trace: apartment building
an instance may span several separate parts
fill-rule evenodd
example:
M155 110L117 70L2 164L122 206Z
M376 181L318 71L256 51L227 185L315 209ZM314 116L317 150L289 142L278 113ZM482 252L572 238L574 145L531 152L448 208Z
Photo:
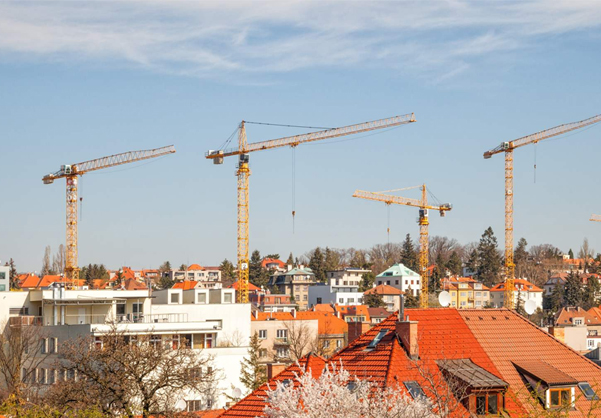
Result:
M313 286L309 287L309 308L322 303L323 304L359 305L363 303L363 294L359 290L363 274L370 272L369 270L358 269L354 268L347 268L339 270L326 272L327 284L320 283Z
M293 301L297 304L300 310L306 310L309 304L308 300L309 294L309 287L317 283L313 271L309 268L301 265L293 269L290 265L289 270L285 272L277 272L270 276L269 285L277 287L282 294L289 295Z
M294 302L292 300L290 295L280 294L272 294L268 292L257 294L250 293L249 297L251 304L261 312L290 312L298 310L298 305Z
M221 271L219 267L213 267L207 266L203 267L198 264L192 264L185 270L171 270L165 274L175 282L188 280L200 282L200 287L207 288L218 289L222 287L221 282Z
M451 300L450 306L462 309L469 308L482 308L490 305L490 288L477 281L471 277L451 277L449 278L445 278L442 285L442 290L446 291L450 294Z
M0 292L10 291L10 267L8 266L0 266Z
M514 302L514 306L517 306L519 298L519 302L522 306L529 300L533 300L537 309L542 309L543 305L543 289L523 279L515 279L514 282L515 289L513 293ZM504 306L505 290L505 283L503 282L496 285L490 289L490 306L500 308Z
M396 288L408 294L415 296L419 296L421 289L421 276L408 268L401 263L397 263L392 266L377 276L376 275L375 285L388 285Z
M151 297L148 290L68 290L59 286L25 292L8 292L0 304L0 324L41 324L52 345L44 347L53 355L61 344L70 339L88 337L102 344L102 336L114 329L130 336L150 336L154 343L179 344L185 341L200 355L213 357L212 368L221 376L214 396L209 399L199 394L183 393L191 409L207 409L224 407L229 401L234 387L244 391L244 387L239 380L240 363L247 354L250 332L250 304L235 304L234 290L218 289L170 289L153 292ZM50 384L56 381L55 376L57 372L50 364L36 371L36 381ZM57 355L48 359L53 365Z
M400 297L404 292L395 287L388 285L384 284L380 284L364 292L364 295L368 295L375 294L381 297L386 305L386 310L390 312L396 311L400 309Z

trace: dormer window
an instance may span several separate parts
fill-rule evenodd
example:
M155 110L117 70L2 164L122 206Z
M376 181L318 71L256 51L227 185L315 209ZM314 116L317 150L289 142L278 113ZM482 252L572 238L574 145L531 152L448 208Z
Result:
M536 396L544 407L549 410L558 409L564 410L573 408L575 401L575 387L579 382L560 370L545 362L537 360L515 363L513 364L531 389L532 394Z

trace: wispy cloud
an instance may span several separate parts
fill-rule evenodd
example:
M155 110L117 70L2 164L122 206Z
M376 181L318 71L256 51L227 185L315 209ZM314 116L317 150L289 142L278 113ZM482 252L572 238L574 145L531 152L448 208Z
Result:
M511 2L471 1L385 1L377 2L303 1L179 2L157 0L148 2L134 1L112 2L0 2L0 56L28 59L79 60L88 62L109 61L124 63L148 70L203 77L233 77L243 75L259 81L265 75L306 69L336 67L389 67L419 74L426 74L439 82L468 71L475 61L502 52L520 51L526 47L536 47L546 36L597 29L601 26L601 2L594 0L543 0Z

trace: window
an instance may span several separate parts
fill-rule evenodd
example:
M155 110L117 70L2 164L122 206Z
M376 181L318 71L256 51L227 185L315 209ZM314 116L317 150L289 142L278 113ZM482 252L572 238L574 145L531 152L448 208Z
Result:
M390 281L386 281L386 284L389 285L390 285Z
M267 330L263 329L258 331L258 338L261 339L266 339L267 337Z
M280 329L276 330L276 338L284 340L287 340L288 332L288 330L286 329Z
M197 296L197 303L202 304L206 304L207 302L206 293L198 293Z
M415 381L405 381L407 382L403 382L409 393L412 397L414 399L421 398L425 398L425 395L420 385Z
M180 338L178 334L173 334L171 337L171 347L174 351L175 350L179 349L180 345Z
M47 354L48 352L48 340L47 338L43 338L41 341L41 353L43 354Z
M477 297L481 297L481 292L475 292L475 296Z
M179 293L171 293L170 298L172 304L179 304Z
M4 272L0 272L0 280L5 280L6 278L6 273Z
M188 412L192 412L201 411L202 409L202 401L200 400L186 400L186 411Z
M476 306L481 306L481 300L480 302L479 300L475 302Z
M322 304L322 298L320 297L318 297L316 303L318 304Z
M223 302L226 303L232 303L232 294L230 293L224 293L224 298Z
M462 306L466 306L466 301L461 301L460 304Z
M150 338L150 344L156 349L158 349L160 347L161 341L162 340L161 335L151 335Z
M46 384L46 369L42 368L40 369L38 369L38 383L41 384Z
M415 284L414 283L414 280L411 280L411 285Z
M379 331L379 332L370 343L367 348L375 348L377 345L386 334L388 333L389 329L383 329Z
M399 280L395 280L395 285L399 285Z
M339 298L339 303L342 304L344 303L344 299L343 298Z
M596 400L600 399L598 397L588 382L580 382L579 384L578 382L578 386L582 391L587 400Z
M583 322L582 319L575 319L574 322L575 325L582 325Z
M456 296L456 292L451 292L451 294L452 296Z
M303 301L307 301L308 300L308 296L309 295L305 294L303 296Z
M289 356L289 349L286 347L279 347L278 349L277 347L276 353L277 357L282 358L288 358Z
M336 340L336 347L339 348L342 346L342 341L340 340Z
M329 340L325 340L323 343L323 348L328 349L330 346L330 342Z
M594 340L590 339L588 339L587 342L587 347L590 348L594 348Z
M48 341L48 353L57 353L58 351L58 339L56 338L49 338Z
M460 297L465 297L466 296L466 292L460 292Z
M196 367L189 369L188 374L190 380L194 381L199 380L201 379L203 375L202 368L200 367Z
M475 404L476 408L476 415L498 415L499 395L498 393L484 393L482 394L476 395L476 400Z
M6 291L6 285L2 284L0 286L0 291Z
M126 303L124 302L118 302L116 305L116 314L119 319L125 315L126 313Z
M55 369L48 369L47 376L47 383L49 384L53 384L56 382Z
M259 349L259 357L262 358L267 357L267 350L265 349Z
M571 388L562 388L560 389L549 389L550 393L550 407L559 407L571 404Z
M354 298L349 298L348 301L348 303L354 303L355 299L354 301Z

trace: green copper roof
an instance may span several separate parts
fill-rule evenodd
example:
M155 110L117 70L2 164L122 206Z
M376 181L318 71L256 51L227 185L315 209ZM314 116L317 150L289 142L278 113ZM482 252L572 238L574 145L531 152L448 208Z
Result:
M398 263L393 265L383 272L377 276L377 278L390 277L396 276L411 277L421 277L417 273L411 270L401 263Z

